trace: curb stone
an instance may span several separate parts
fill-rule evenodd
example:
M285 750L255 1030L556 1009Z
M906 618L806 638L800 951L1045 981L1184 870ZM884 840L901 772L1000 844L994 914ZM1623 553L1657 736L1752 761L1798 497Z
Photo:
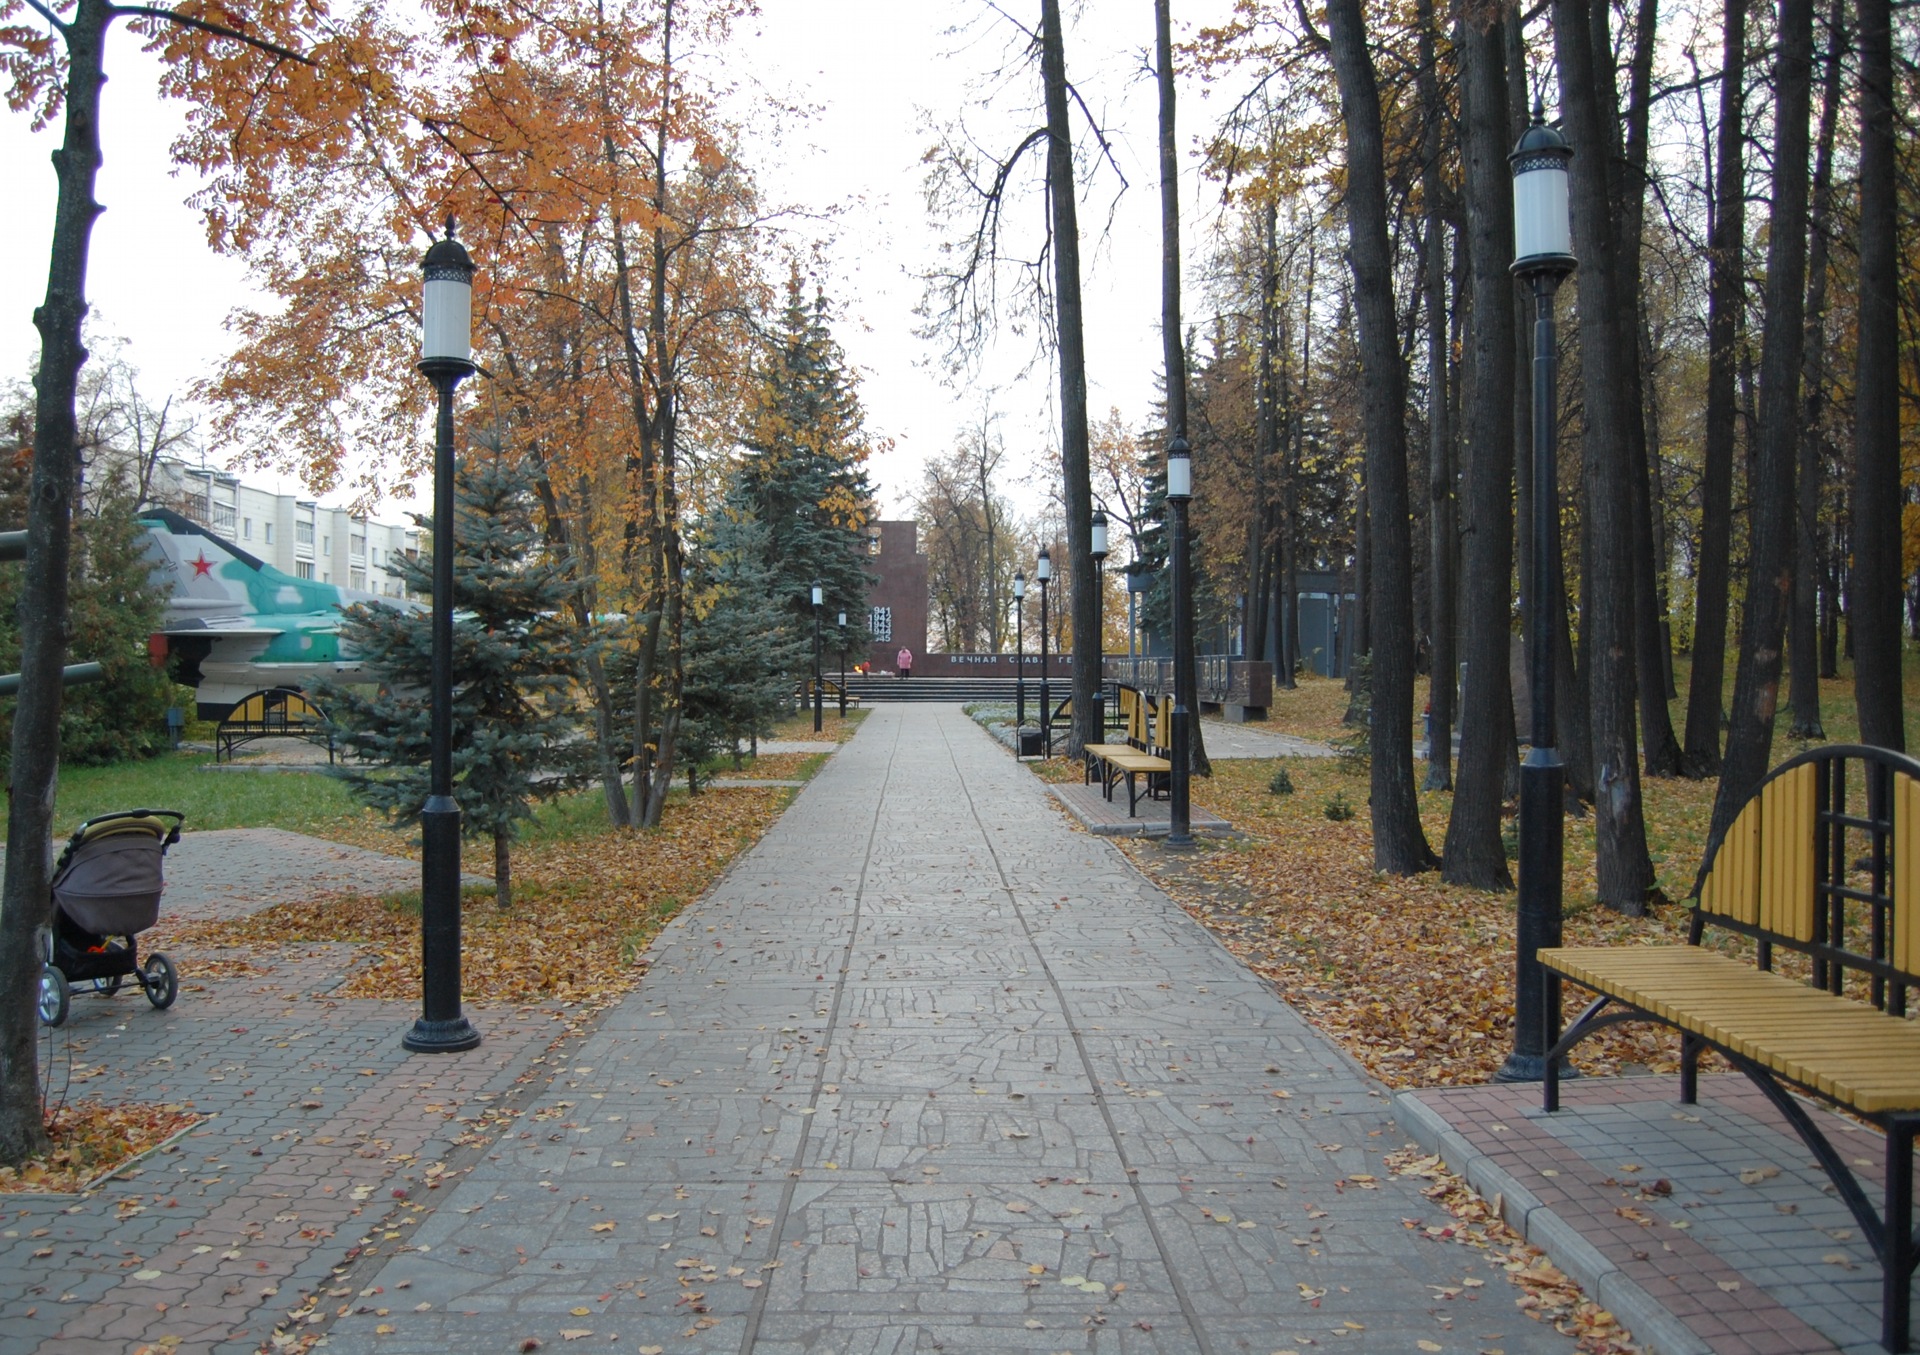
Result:
M1712 1355L1712 1350L1677 1317L1591 1245L1576 1230L1509 1173L1474 1148L1414 1092L1396 1092L1393 1097L1393 1112L1400 1126L1423 1150L1440 1157L1486 1199L1497 1202L1502 1219L1528 1242L1542 1250L1592 1297L1625 1325L1649 1355Z

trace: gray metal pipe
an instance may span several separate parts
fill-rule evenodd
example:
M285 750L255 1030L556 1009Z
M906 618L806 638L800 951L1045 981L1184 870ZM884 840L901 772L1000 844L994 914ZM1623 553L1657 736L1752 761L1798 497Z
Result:
M62 671L62 686L69 687L100 681L104 676L103 666L97 661L66 666ZM17 695L21 681L21 674L0 675L0 697ZM0 536L0 550L4 550L4 538ZM7 534L24 537L24 533Z

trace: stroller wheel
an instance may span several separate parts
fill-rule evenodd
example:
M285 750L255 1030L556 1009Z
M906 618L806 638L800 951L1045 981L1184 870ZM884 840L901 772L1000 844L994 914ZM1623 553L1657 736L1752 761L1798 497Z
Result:
M68 1015L70 999L70 987L62 971L51 965L44 965L41 975L38 1002L38 1013L41 1024L50 1027L58 1027L64 1024Z
M177 973L170 959L165 954L156 952L149 957L142 968L140 977L148 999L155 1009L163 1010L171 1006L175 1000L178 990Z

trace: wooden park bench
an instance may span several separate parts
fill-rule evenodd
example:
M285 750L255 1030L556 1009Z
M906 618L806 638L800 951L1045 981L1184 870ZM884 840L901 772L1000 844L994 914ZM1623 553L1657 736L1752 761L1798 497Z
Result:
M1686 945L1542 948L1538 958L1550 969L1599 995L1554 1043L1546 1059L1545 1109L1558 1109L1558 1062L1580 1039L1621 1021L1653 1021L1681 1032L1680 1099L1695 1102L1701 1052L1714 1049L1755 1083L1804 1141L1855 1218L1883 1268L1882 1343L1888 1351L1908 1351L1910 1287L1917 1253L1912 1218L1913 1145L1920 1128L1920 1024L1907 1018L1908 989L1920 983L1920 761L1885 749L1832 745L1795 756L1768 776L1707 859ZM1856 1175L1789 1088L1830 1103L1881 1128L1886 1133L1884 1201L1877 1211ZM1751 963L1702 946L1707 927L1751 942ZM1776 951L1798 952L1806 982L1774 971Z
M840 704L844 698L845 707L858 708L861 701L860 696L844 689L837 680L823 677L820 683L823 704ZM810 709L813 699L813 682L808 679L796 685L796 700L799 708L803 711Z
M299 691L288 688L272 688L252 693L234 705L219 723L215 731L216 762L233 759L235 748L262 738L290 736L327 748L330 764L336 759L332 726L325 712Z
M1085 744L1085 784L1090 784L1098 775L1106 798L1111 802L1116 784L1124 777L1129 795L1129 817L1137 816L1138 778L1145 777L1148 798L1155 798L1156 789L1164 787L1172 765L1150 738L1146 702L1139 690L1121 685L1118 704L1126 731L1126 743ZM1163 745L1171 719L1171 697L1162 697L1155 712L1153 734Z

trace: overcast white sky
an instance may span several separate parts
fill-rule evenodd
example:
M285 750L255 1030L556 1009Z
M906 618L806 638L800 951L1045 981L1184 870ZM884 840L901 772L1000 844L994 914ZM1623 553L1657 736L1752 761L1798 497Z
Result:
M1003 59L1008 29L977 0L762 0L764 14L742 27L733 73L750 99L757 84L817 109L815 118L784 129L778 147L755 149L755 165L772 197L817 211L842 206L838 220L800 229L828 233L829 288L845 310L838 336L863 377L871 431L897 443L872 469L885 511L897 513L918 484L923 460L947 449L984 406L997 409L1015 473L1037 463L1053 435L1055 374L1044 363L1022 382L1016 372L1032 352L1032 338L1010 336L990 355L979 383L959 387L940 369L938 347L914 338L921 272L933 260L938 237L924 210L922 155L932 140L928 122L950 122L969 101L969 81ZM109 43L99 198L107 209L95 228L88 289L99 329L128 340L127 355L154 396L178 390L217 367L228 347L222 319L248 289L242 266L207 249L197 215L183 203L195 185L171 174L166 149L181 119L155 92L155 67L132 34L116 29ZM1153 40L1149 0L1069 0L1068 70L1108 130L1128 189L1105 171L1081 209L1090 393L1096 418L1112 405L1133 421L1149 412L1160 362L1155 95L1143 68ZM0 378L24 378L38 349L30 314L44 292L57 127L33 136L23 114L0 113L0 175L9 186L6 269L0 272ZM969 123L988 133L999 116L1010 146L1028 126L1027 110L1037 105L1037 71L989 113L969 112ZM1183 154L1219 111L1183 81L1180 114ZM1208 206L1190 171L1181 186L1190 255L1196 255ZM1181 0L1176 7L1176 41L1196 23L1220 18L1229 0ZM1037 196L1015 210L1036 221L1043 207ZM1017 497L1036 503L1045 488L1029 483Z

